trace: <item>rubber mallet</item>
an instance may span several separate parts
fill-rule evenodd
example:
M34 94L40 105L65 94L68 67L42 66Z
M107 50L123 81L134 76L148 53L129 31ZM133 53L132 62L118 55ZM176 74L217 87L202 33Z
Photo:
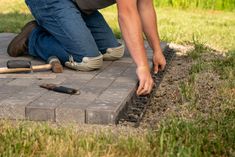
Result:
M39 71L52 70L52 72L57 73L62 73L63 71L63 67L60 62L58 58L53 56L48 59L48 64L42 65L35 65L35 66L31 64L31 61L23 60L9 60L7 63L7 67L1 68L0 69L0 74L9 73L15 73L30 72Z

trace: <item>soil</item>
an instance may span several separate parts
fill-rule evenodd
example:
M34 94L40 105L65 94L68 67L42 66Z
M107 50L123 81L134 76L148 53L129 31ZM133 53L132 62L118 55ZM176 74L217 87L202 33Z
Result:
M227 98L221 98L221 95L219 91L224 84L224 81L220 78L219 74L215 72L212 68L208 68L205 66L196 76L193 91L196 96L196 105L194 106L185 100L180 91L180 84L185 83L189 81L190 75L190 70L192 66L196 61L192 59L186 54L187 48L186 48L181 51L176 53L175 57L167 71L159 87L150 102L148 106L145 114L140 124L141 128L150 128L154 127L163 119L172 115L180 117L187 119L195 119L197 115L205 116L205 118L217 113L222 109L221 105L225 100ZM208 52L201 55L202 62L210 64L212 60L217 59L223 57L223 55L215 52L211 53Z
M167 112L176 105L182 103L181 95L179 89L179 83L187 79L189 71L191 67L192 63L190 59L181 53L178 52L172 62L170 66L166 72L164 77L159 87L153 97L140 124L141 127L151 127L155 125L163 118L166 113Z

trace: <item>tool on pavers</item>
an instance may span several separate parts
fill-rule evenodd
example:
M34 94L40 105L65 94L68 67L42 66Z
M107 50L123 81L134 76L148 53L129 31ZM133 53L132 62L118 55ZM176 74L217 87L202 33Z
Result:
M40 87L50 90L57 92L69 94L74 95L74 94L79 95L80 93L80 91L76 89L66 87L62 86L58 86L55 84L44 84L40 85Z
M1 68L0 69L0 74L9 73L29 72L37 71L52 70L52 72L57 73L62 73L63 71L63 67L60 62L58 58L53 56L48 59L48 64L42 65L38 65L32 66L31 61L21 60L9 60L7 63L7 67Z

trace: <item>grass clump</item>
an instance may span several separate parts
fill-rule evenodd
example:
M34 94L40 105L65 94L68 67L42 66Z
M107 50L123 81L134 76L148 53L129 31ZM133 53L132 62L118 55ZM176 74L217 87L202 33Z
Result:
M206 119L198 117L198 120L190 121L184 120L180 118L178 119L174 118L166 121L160 125L161 129L152 133L151 132L148 136L151 148L157 149L153 152L153 156L175 156L186 157L191 156L189 157L210 156L230 156L234 155L234 148L235 146L234 141L235 135L234 128L234 118L235 112L231 111L229 114L221 116L222 117L212 118Z
M155 5L159 7L170 7L182 9L194 9L198 8L202 9L219 10L224 10L231 11L235 10L235 0L193 0L189 1L183 0L167 0L163 1L155 0Z
M225 58L221 58L217 59L213 62L214 64L213 63L215 70L216 70L220 73L221 77L221 78L226 79L234 80L233 81L234 83L235 77L235 52L231 52L225 55L227 56Z

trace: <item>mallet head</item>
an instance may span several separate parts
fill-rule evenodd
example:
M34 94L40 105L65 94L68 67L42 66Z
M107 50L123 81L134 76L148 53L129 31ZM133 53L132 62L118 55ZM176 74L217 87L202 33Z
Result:
M62 73L63 71L63 67L61 63L57 57L53 56L48 59L48 64L52 65L51 66L51 70L55 73Z

